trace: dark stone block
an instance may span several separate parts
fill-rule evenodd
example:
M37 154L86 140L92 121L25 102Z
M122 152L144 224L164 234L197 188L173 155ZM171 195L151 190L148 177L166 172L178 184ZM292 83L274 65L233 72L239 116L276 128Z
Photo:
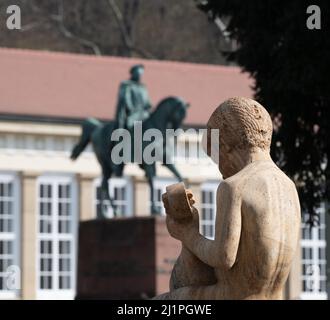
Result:
M168 291L170 274L174 263L179 254L181 246L179 242L169 236L164 217L136 217L132 218L120 218L114 219L85 221L80 223L79 234L77 299L144 299Z

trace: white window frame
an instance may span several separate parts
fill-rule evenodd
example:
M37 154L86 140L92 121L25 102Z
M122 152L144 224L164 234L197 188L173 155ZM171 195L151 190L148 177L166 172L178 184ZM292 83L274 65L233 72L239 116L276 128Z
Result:
M178 180L174 178L155 178L153 182L154 182L154 199L155 205L156 207L160 207L161 211L160 212L161 215L165 216L165 209L162 202L162 199L157 199L158 194L157 196L158 191L160 191L160 195L166 193L166 187L172 184L178 183ZM150 211L151 206L150 195L150 187L149 189L149 202L148 200L149 207L148 207Z
M217 191L220 181L207 181L201 185L201 195L200 216L200 233L205 237L209 239L214 239L215 230L216 208ZM213 197L213 202L211 203L203 203L203 198L202 194L204 191L207 192L211 192ZM203 211L204 209L209 210L211 210L212 214L212 219L204 220L203 217ZM206 226L211 226L213 235L207 234L206 235L202 228Z
M326 238L325 209L323 204L320 209L318 213L320 218L319 225L315 226L310 229L309 225L302 221L302 234L300 244L301 242L301 250L305 249L309 249L312 256L305 259L302 251L302 271L301 280L306 282L313 286L312 291L304 291L303 282L302 285L302 290L300 298L304 300L327 300L326 275ZM310 275L304 273L303 264L307 264L311 267L307 269L309 273L310 271ZM321 280L325 282L325 286L324 291L319 292ZM320 270L319 265L324 265L324 275L320 275ZM309 235L308 238L304 238L304 229L305 233ZM324 253L324 257L320 257L320 251Z
M0 182L6 182L4 183L12 182L13 184L13 232L8 233L0 232L0 240L13 240L13 265L18 267L19 272L20 271L21 263L20 259L21 229L21 192L21 188L19 176L17 173L7 172L0 172ZM21 290L20 289L16 290L0 290L0 299L15 299L20 296ZM21 274L18 275L19 284L21 284Z
M37 299L46 300L50 299L55 300L59 299L64 300L70 300L75 298L76 290L77 268L77 243L78 213L78 197L77 182L73 174L46 174L38 178L37 181L37 224L36 267L36 295ZM58 234L58 202L58 185L62 183L71 185L71 222L72 234ZM40 240L48 240L52 242L53 265L52 277L56 283L55 288L49 289L40 289ZM71 270L71 289L58 289L59 275L59 267L58 263L60 255L58 251L53 251L58 249L58 243L62 240L67 240L72 241L73 252L71 252L71 259L72 263ZM51 184L53 187L53 194L51 198L52 208L52 234L41 234L39 228L40 207L39 204L40 203L39 192L41 184Z
M127 199L125 200L126 212L124 213L124 217L131 217L134 215L133 210L133 198L134 200L133 191L133 187L132 178L128 176L121 177L114 177L109 179L108 183L110 196L112 197L115 204L118 200L114 199L114 191L116 187L119 188L126 187L126 195ZM102 179L100 177L94 180L94 202L93 204L94 216L97 217L97 205L99 204L99 200L97 198L97 188L101 186ZM107 218L112 218L114 217L112 208L108 205L107 212Z
M6 134L1 134L0 139L0 151L5 153L9 155L13 155L18 153L24 153L28 155L33 156L42 154L51 157L56 155L63 156L68 156L74 146L77 142L78 137L73 136L69 135L42 135L34 133L25 134L21 133L21 134L8 133ZM83 154L84 157L89 157L93 156L92 147L89 145Z

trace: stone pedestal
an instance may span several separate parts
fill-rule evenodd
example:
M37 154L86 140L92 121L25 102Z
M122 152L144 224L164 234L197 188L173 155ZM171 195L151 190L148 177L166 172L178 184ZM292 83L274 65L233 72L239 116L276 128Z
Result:
M149 298L169 290L169 279L173 265L180 252L181 246L180 242L170 237L166 228L165 217L137 217L135 218L123 218L104 220L81 221L79 228L78 268L77 291L76 299L142 299Z

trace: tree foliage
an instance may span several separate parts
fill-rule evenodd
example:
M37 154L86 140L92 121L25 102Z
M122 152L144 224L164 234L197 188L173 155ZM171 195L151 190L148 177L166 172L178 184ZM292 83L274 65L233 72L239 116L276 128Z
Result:
M272 146L272 156L283 170L294 179L298 189L303 211L310 213L311 222L317 222L318 217L317 212L321 202L329 200L330 194L329 176L330 170L328 163L330 154L329 120L330 112L330 37L328 33L330 20L330 1L314 1L310 3L299 0L280 1L264 0L207 0L200 3L199 7L213 18L220 17L231 17L227 29L232 38L237 40L239 46L236 51L228 55L229 60L235 61L255 79L255 96L270 112L274 121L275 129ZM306 13L306 9L311 4L319 5L321 12L321 30L309 30L306 25L306 20L311 15Z

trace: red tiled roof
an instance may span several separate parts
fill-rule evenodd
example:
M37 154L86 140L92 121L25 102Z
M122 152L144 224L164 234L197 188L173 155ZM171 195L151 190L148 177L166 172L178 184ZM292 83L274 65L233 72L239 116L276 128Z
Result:
M241 96L252 97L253 92L251 88L253 81L237 67L216 66L197 64L124 58L112 57L101 57L73 54L0 48L0 113L23 115L72 118L82 118L91 116L103 119L109 119L114 117L118 86L121 81L128 78L129 68L135 63L143 63L146 69L143 80L147 86L153 105L157 104L163 97L175 95L179 96L192 104L184 123L194 125L203 125L219 103L231 96Z

